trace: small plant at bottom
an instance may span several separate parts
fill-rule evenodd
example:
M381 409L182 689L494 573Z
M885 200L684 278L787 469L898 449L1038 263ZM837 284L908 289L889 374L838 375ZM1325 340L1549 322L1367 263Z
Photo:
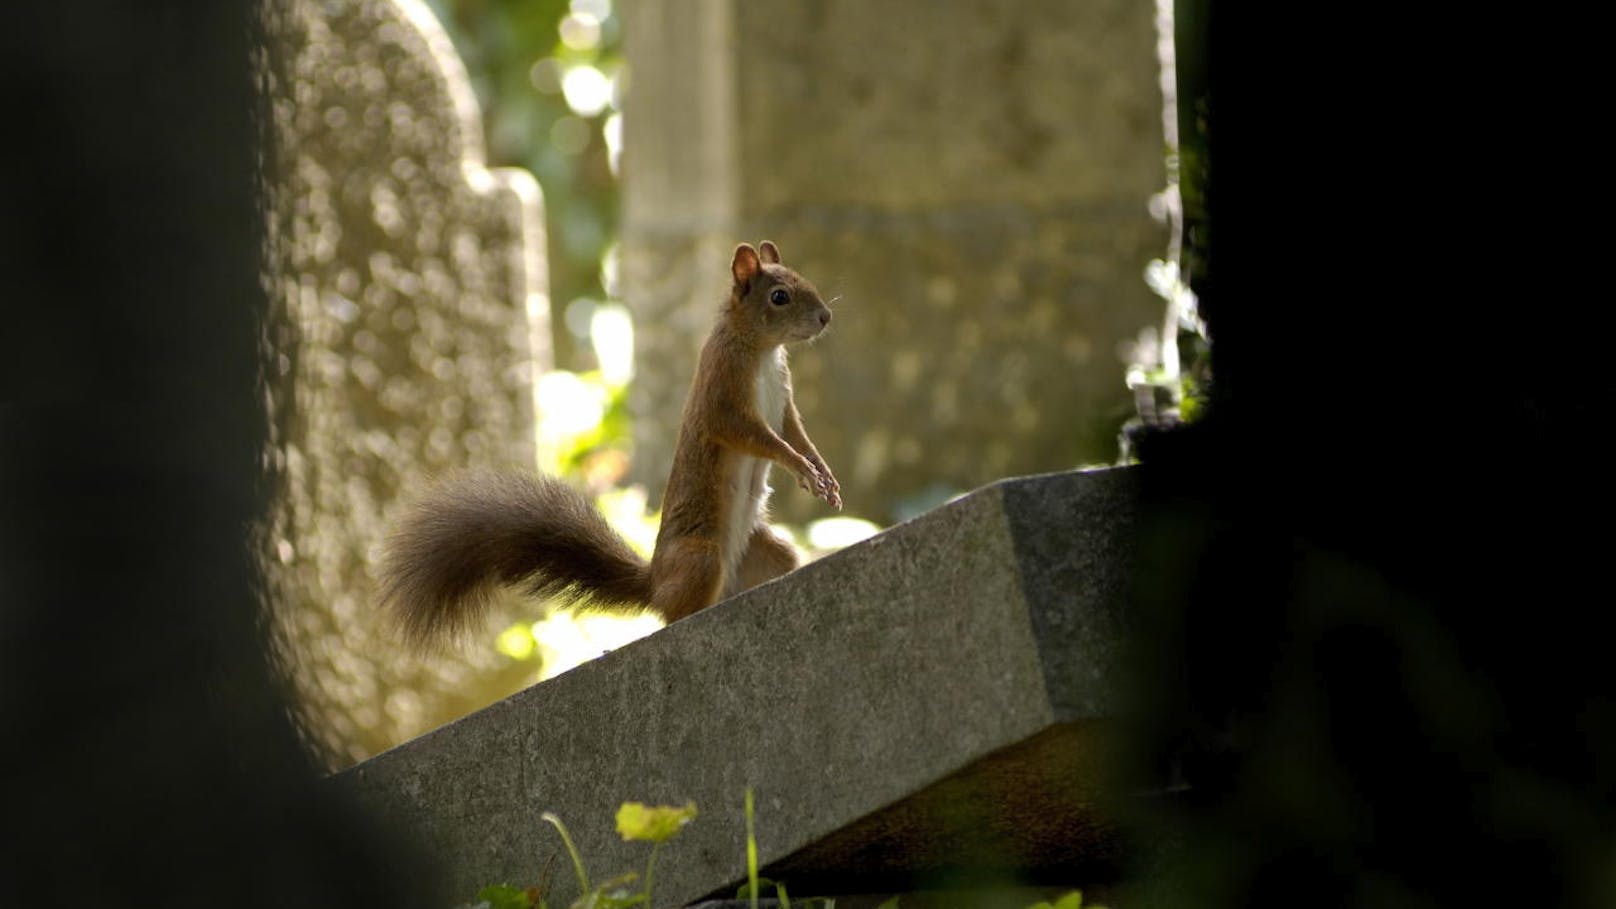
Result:
M494 885L482 889L477 895L477 902L471 904L463 909L531 909L544 906L539 887L520 888L509 885Z
M1028 907L1028 909L1083 909L1083 899L1081 891L1074 890L1063 895L1053 902L1041 901ZM1094 905L1088 909L1105 909L1104 906Z
M687 824L697 816L696 806L693 800L682 807L668 806L649 807L641 803L629 802L621 804L616 817L616 825L619 835L626 841L644 841L653 843L645 871L643 897L649 907L655 858L662 845L678 833Z
M651 890L656 857L661 846L695 818L697 811L694 802L689 802L684 806L649 806L635 802L621 804L616 817L617 831L624 840L651 842L652 847L643 878L643 887L636 889L632 886L640 877L634 871L623 874L592 887L581 856L561 819L548 811L540 817L556 829L571 860L578 883L580 896L569 905L568 909L627 909L638 906L652 907ZM462 909L551 909L544 895L547 887L542 884L538 887L520 888L508 885L497 885L483 888L477 895L477 901Z
M548 811L540 817L555 828L573 865L580 894L566 909L629 909L641 906L652 909L651 890L656 858L661 847L698 815L694 801L682 806L650 806L628 801L620 806L616 816L616 830L625 841L639 841L652 843L643 878L644 886L636 890L632 886L641 877L630 871L592 887L581 856L561 819ZM753 789L747 786L745 800L747 882L737 889L736 899L749 899L752 909L757 909L762 889L771 888L781 909L793 907L785 884L759 876ZM477 895L477 901L459 909L551 909L545 898L549 867L538 887L520 888L509 885L486 886ZM1054 900L1034 903L1026 909L1083 909L1082 892L1074 890ZM815 897L798 900L800 909L836 909L834 897ZM899 897L893 896L876 909L899 909ZM1106 909L1101 905L1087 909Z
M748 880L737 890L736 899L749 899L751 909L758 909L760 889L765 886L773 888L781 909L791 909L792 905L786 887L783 883L760 877L758 873L758 851L755 834L753 790L748 785L744 797L744 811L746 826L746 853ZM803 900L801 905L815 909L835 909L835 899L826 897L816 897ZM879 909L897 909L897 897L880 905Z

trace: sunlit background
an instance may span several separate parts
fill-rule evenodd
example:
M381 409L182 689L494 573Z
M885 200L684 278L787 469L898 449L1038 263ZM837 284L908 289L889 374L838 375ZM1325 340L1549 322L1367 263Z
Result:
M617 18L609 1L427 4L417 0L335 0L272 6L270 26L277 38L263 73L274 104L269 273L274 375L265 378L273 437L264 460L281 493L265 532L276 612L269 632L298 698L301 726L312 750L331 768L346 766L656 630L655 617L567 613L506 594L484 632L441 653L411 654L375 606L375 570L391 520L410 498L450 469L479 466L560 474L587 491L632 545L649 556L658 522L647 489L624 480L633 456L627 392L635 376L633 319L621 298L616 242L622 99L626 83ZM877 530L850 515L785 530L811 559Z
M657 516L649 512L644 488L621 485L632 447L624 396L634 373L633 319L620 296L617 243L623 100L630 76L621 53L622 25L612 0L572 0L568 2L503 2L499 0L431 0L431 5L455 41L485 114L489 162L532 170L543 187L547 206L556 364L562 368L538 376L534 390L538 470L581 480L592 490L611 524L648 558L655 538ZM654 616L627 617L558 611L534 622L513 624L498 636L497 648L512 659L538 663L537 678L548 678L661 627ZM873 535L880 527L855 516L841 516L784 528L809 559Z
M633 77L624 60L622 11L608 0L332 0L291 4L279 23L285 51L274 68L280 183L273 197L278 373L268 390L277 436L266 460L285 493L269 532L278 600L276 647L299 692L309 742L331 767L347 765L657 630L655 617L566 612L508 595L483 634L444 654L408 655L373 603L374 571L390 519L409 498L446 471L469 465L541 471L566 478L590 494L613 526L647 556L657 534L656 491L635 480L634 414L646 420L645 401L629 404L637 376L635 319L646 301L625 302L620 189L626 99ZM1129 426L1192 415L1197 387L1204 379L1205 339L1180 262L1178 160L1172 155L1145 168L1147 189L1130 200L1175 238L1127 282L1166 304L1099 364L1119 402L1113 412L1067 416L1116 432ZM852 424L836 465L845 485L867 469L880 443L916 462L916 491L871 512L850 500L849 512L778 525L808 559L816 559L967 491L969 484L931 477L923 445ZM1064 307L1094 308L1087 271L1049 281L1040 300L1018 300L1026 277L1002 262L988 286L1000 297L959 318L952 340L983 341L982 325L1001 316L1054 320ZM927 362L922 339L885 364L870 356L838 359L843 381L875 365L895 368L872 374L870 388L887 381L890 394L864 403L917 410L898 393L929 392L934 409L957 399L957 389L931 385L947 364ZM1014 431L1040 430L1058 417L1012 369L967 392L1020 395ZM1034 244L1078 245L1088 268L1112 269L1057 212ZM851 288L864 344L880 349L879 304ZM1014 450L1020 442L1004 426L967 426L988 453ZM921 288L932 306L955 307L961 282L939 276ZM1073 334L1047 346L1059 356L1093 359L1089 338ZM825 385L823 356L801 359L800 390ZM1171 41L1164 38L1146 69L1170 87ZM1017 349L1003 365L1025 369L1029 352ZM821 267L814 277L839 282L837 269ZM1171 141L1171 92L1162 118ZM654 414L660 433L676 412Z
M429 4L453 40L483 111L489 164L526 168L536 176L545 193L556 366L577 372L603 366L600 352L625 350L620 333L598 345L590 343L597 328L622 328L622 318L597 320L597 310L627 314L622 308L616 271L623 102L630 78L622 54L622 25L612 0L513 2L509 0L430 0ZM631 368L620 360L612 364L617 370Z

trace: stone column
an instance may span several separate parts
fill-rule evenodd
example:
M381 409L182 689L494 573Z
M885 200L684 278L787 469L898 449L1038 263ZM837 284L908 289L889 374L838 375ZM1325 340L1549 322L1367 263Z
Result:
M831 335L793 357L798 400L811 433L841 479L850 512L888 522L998 477L1059 469L1115 458L1115 430L1130 408L1117 347L1160 319L1160 306L1140 277L1147 262L1165 251L1166 233L1146 208L1164 181L1162 111L1152 3L1120 0L1080 4L898 1L875 4L810 0L763 4L697 0L625 6L625 46L633 77L625 119L623 252L625 295L637 314L641 379L635 387L636 477L660 490L695 352L724 292L729 251L736 242L774 239L790 264L838 301ZM776 510L789 519L825 513L805 496L782 492Z

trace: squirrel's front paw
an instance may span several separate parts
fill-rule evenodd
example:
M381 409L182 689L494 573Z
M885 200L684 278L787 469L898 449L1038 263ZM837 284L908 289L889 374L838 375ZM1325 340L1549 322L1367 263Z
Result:
M842 507L842 502L839 483L826 465L821 461L816 465L825 481L824 492L821 497L836 510L840 511Z
M796 473L797 486L801 489L817 495L817 491L820 481L816 471L815 472L811 467L807 470Z
M799 487L809 492L816 497L830 502L837 488L834 480L826 471L822 471L819 466L805 458L797 474Z
M838 511L842 509L842 500L840 496L840 486L829 468L821 458L810 458L809 462L815 470L817 486L812 490L817 497L825 501Z

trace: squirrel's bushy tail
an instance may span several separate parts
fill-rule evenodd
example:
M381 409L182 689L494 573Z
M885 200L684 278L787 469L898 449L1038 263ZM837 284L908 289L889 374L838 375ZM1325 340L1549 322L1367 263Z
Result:
M644 608L650 597L649 565L617 534L582 493L549 476L472 471L451 477L414 504L389 536L381 571L381 602L395 614L409 642L418 647L468 631L485 612L497 587L512 586L541 597L562 597L601 607Z

